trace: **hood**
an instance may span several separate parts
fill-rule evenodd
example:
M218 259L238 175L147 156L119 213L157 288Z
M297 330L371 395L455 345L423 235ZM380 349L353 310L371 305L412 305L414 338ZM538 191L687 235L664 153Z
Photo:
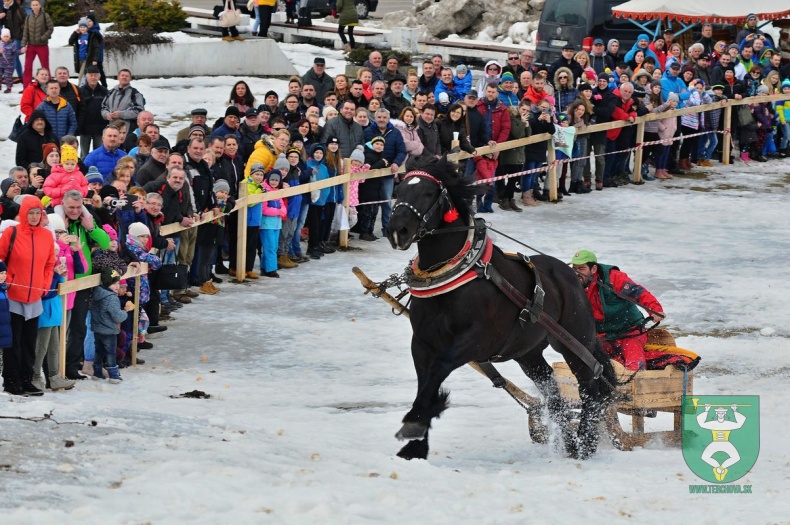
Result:
M263 135L258 142L255 143L254 149L266 148L276 156L277 154L276 149L272 141L272 135Z
M485 78L493 78L497 77L497 78L501 75L502 71L502 66L498 61L494 60L489 60L485 65L484 70L483 68ZM499 72L495 75L488 75L487 70L490 65L495 65L499 68Z
M31 124L35 119L40 118L44 119L45 123L45 134L51 133L52 127L42 110L37 109L32 112L28 121ZM31 128L32 130L32 125Z
M568 75L569 79L568 86L572 89L575 84L576 80L570 68L564 66L558 68L555 73L553 82L554 86L559 86L559 77L560 73L564 73Z
M38 226L31 226L27 221L27 215L31 209L39 208L44 215L44 207L39 198L34 196L26 196L22 201L20 205L19 218L19 227L25 230L28 230L41 227L40 222Z
M646 40L648 43L648 47L652 39L648 35L643 33L644 34L639 34L634 44L633 49L642 49L638 46L638 42L641 40Z

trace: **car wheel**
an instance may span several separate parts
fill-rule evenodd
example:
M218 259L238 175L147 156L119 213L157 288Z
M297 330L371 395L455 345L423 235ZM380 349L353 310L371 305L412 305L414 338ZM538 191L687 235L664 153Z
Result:
M363 1L360 1L355 4L357 12L359 19L368 19L369 9L367 2Z

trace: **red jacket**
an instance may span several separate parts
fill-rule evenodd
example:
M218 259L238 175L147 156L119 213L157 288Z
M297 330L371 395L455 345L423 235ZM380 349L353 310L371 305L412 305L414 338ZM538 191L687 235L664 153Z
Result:
M486 124L486 128L490 130L491 140L499 143L506 142L509 137L511 126L510 114L508 110L501 101L497 100L496 105L492 111L490 128L489 129L487 117L488 110L485 99L479 99L476 107L478 111L483 117Z
M31 113L46 99L47 95L45 91L40 88L38 81L34 80L24 89L20 103L20 108L25 117L25 122L29 121Z
M612 268L609 273L609 282L613 290L619 293L630 296L628 290L638 290L642 292L636 297L632 297L639 305L644 306L656 312L663 313L663 308L656 298L648 291L636 283L625 273L617 269ZM585 289L586 294L591 304L596 322L604 322L604 313L599 286L597 281L593 280L589 286Z
M7 280L9 284L8 298L23 303L33 303L39 300L48 290L52 282L55 259L55 242L51 231L41 225L31 226L28 222L28 212L32 209L37 208L41 210L42 218L46 215L41 201L36 196L28 196L23 199L20 205L19 218L19 225L9 228L5 230L0 238L0 258L7 263ZM13 247L9 255L9 251L12 235L12 228L17 230Z
M544 89L539 92L534 90L532 86L530 86L525 93L523 98L530 100L534 104L538 104L542 100L548 97L549 93Z
M637 118L635 102L633 98L631 98L624 102L620 97L619 90L616 90L612 93L617 97L616 106L611 117L611 121L626 121L631 117ZM610 129L606 133L608 140L616 140L620 135L622 128L618 128L614 129Z

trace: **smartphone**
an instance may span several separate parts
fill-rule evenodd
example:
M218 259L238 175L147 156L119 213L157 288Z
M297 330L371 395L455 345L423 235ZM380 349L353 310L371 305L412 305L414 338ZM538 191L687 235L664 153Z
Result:
M138 197L137 195L130 194L126 194L125 198L127 202L121 209L125 211L134 211L135 209L133 205L134 202L137 201Z

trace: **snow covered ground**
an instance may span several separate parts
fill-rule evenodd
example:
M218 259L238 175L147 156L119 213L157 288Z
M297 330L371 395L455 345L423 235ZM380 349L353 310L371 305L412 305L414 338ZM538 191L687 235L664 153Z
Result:
M401 271L412 254L393 251L383 240L281 272L282 277L241 285L221 284L222 292L181 310L152 350L141 353L147 364L124 372L124 384L116 386L84 381L70 392L21 399L0 394L0 416L39 417L50 412L59 423L3 419L0 423L0 513L4 524L254 523L297 524L428 523L510 524L597 523L788 523L788 468L786 400L790 361L787 297L790 274L786 260L790 250L786 222L790 161L696 170L693 176L571 197L517 214L498 211L487 217L495 227L565 261L579 248L592 248L603 262L616 264L658 296L669 316L665 323L678 338L678 345L698 352L704 358L695 372L695 394L760 394L762 407L761 454L752 471L736 483L753 485L753 495L690 495L688 485L702 483L686 466L680 450L656 444L630 452L617 451L603 437L598 455L587 461L574 461L528 438L525 412L468 367L457 370L447 381L452 406L433 426L429 461L406 462L394 456L401 445L392 437L413 400L416 384L409 351L410 328L407 319L394 317L384 303L365 295L350 269L358 265L376 281ZM136 83L171 139L192 107L204 106L217 118L235 78L146 79ZM337 52L302 45L284 47L301 71L310 65L312 53L320 52L334 68L340 64ZM536 391L515 365L504 364L501 373L531 393ZM259 97L268 89L286 90L282 80L251 80ZM12 164L13 144L0 142L3 171ZM209 393L212 399L171 399L195 389ZM670 428L669 418L660 417L647 428ZM0 104L2 122L15 112L5 101ZM521 248L502 238L500 246L513 251Z

